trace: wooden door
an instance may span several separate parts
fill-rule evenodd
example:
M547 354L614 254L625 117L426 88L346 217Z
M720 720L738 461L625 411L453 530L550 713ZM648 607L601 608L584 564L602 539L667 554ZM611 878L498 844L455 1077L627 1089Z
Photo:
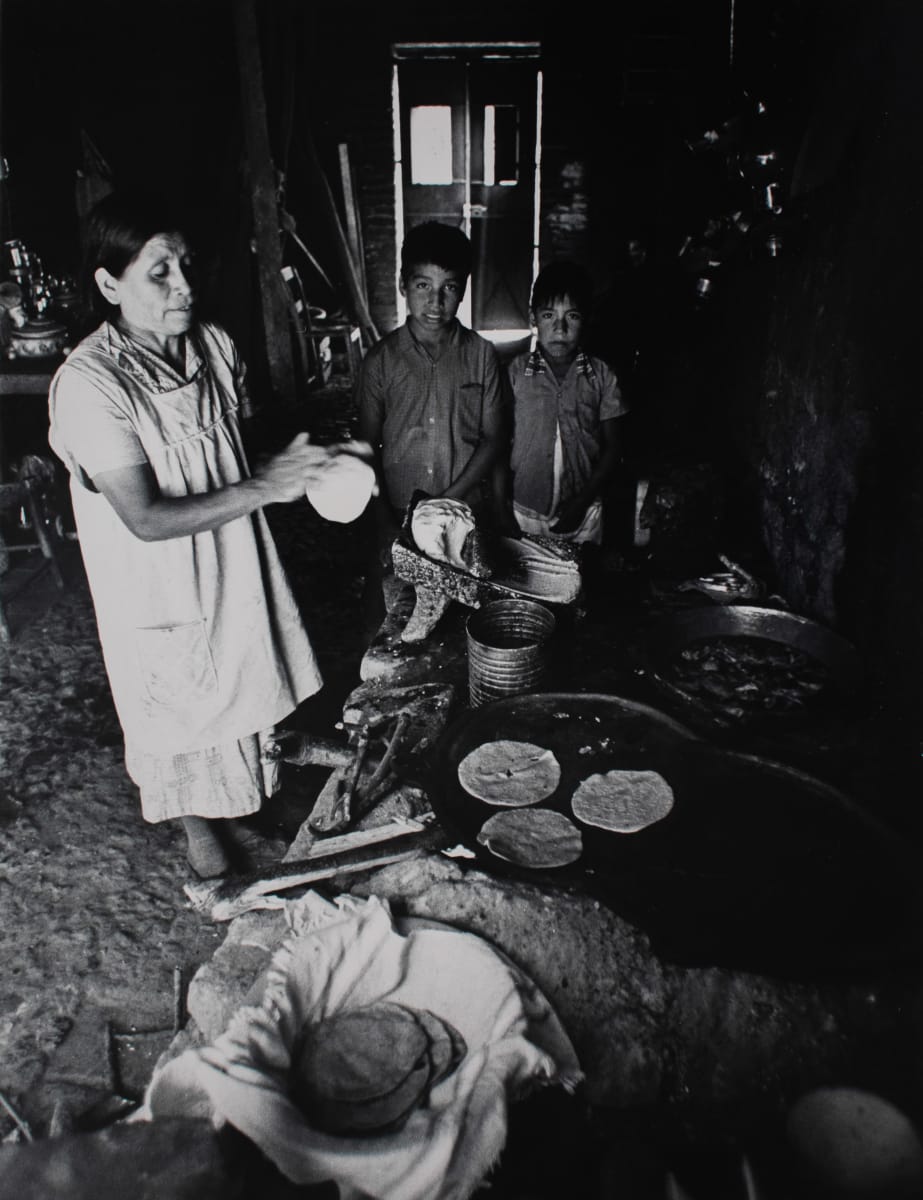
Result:
M512 59L461 51L438 58L422 57L399 61L400 127L404 229L432 219L462 227L472 241L473 269L469 290L471 326L480 330L528 329L528 300L533 275L536 177L535 172L538 64L536 58Z

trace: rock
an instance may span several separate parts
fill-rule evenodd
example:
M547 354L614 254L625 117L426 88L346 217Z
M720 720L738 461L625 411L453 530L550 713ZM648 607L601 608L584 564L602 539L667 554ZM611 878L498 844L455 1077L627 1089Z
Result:
M231 922L226 938L209 961L203 964L190 981L187 997L187 1008L205 1042L210 1042L224 1030L231 1016L247 999L247 994L287 932L283 911L277 909L249 912Z
M732 1108L770 1095L782 1097L822 1082L838 1071L852 1071L862 1043L880 1056L903 1035L895 1029L883 1030L865 985L832 982L821 986L715 967L680 967L663 962L654 954L646 934L588 896L465 870L443 856L428 856L381 869L349 885L355 894L387 898L396 914L434 919L483 936L520 966L544 992L568 1030L585 1072L587 1098L591 1104L635 1108L655 1103Z
M466 682L467 675L467 660L464 622L468 614L467 610L457 607L449 610L435 631L418 643L404 643L402 634L415 605L414 588L406 584L385 617L379 629L362 658L359 670L360 680L386 679L393 684L408 685L418 683L429 683L434 680L453 685Z
M594 1101L630 1105L652 1103L659 1095L664 1043L659 1031L668 1000L663 973L644 935L590 898L523 883L497 880L479 871L465 871L447 860L429 857L384 868L351 889L356 893L387 898L397 913L440 920L480 935L504 952L536 982L553 1006L569 1032L587 1075L588 1096Z

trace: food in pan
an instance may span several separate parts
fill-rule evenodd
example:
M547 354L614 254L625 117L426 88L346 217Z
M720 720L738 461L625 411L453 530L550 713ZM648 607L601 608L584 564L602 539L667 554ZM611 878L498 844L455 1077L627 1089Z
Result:
M482 826L476 839L499 858L519 866L535 869L562 867L577 861L583 852L582 835L573 823L563 814L553 810L541 808L525 808L493 814Z
M664 675L668 682L680 687L683 692L731 718L741 718L763 712L781 713L802 711L828 689L832 681L829 670L814 657L799 649L762 638L725 636L703 639L686 647L673 659Z
M380 1002L338 1014L307 1026L293 1055L290 1079L291 1095L312 1124L327 1133L342 1135L371 1135L399 1128L426 1097L430 1088L456 1068L466 1051L465 1041L453 1027L432 1013L389 1002Z
M561 767L552 751L532 743L510 740L499 740L484 743L467 754L458 765L458 778L461 785L468 793L492 805L513 808L536 804L550 796L558 786L561 775Z
M674 800L672 788L659 773L648 770L612 770L606 773L590 775L579 784L571 800L572 813L582 823L618 833L630 833L639 831L666 817L673 807Z

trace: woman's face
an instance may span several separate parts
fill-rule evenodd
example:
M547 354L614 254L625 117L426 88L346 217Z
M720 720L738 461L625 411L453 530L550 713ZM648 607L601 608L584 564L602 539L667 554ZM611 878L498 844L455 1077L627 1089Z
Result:
M191 279L192 256L182 235L165 233L152 236L117 279L104 268L96 270L96 281L106 299L119 307L121 322L130 331L148 335L158 340L176 337L186 332L193 324L195 295Z

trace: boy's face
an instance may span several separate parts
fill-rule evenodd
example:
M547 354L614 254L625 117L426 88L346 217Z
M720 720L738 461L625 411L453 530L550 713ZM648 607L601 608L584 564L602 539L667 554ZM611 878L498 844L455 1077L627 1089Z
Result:
M410 323L416 332L426 337L440 334L445 331L454 319L465 291L466 277L456 270L447 270L437 265L424 263L411 266L406 274L402 274L399 283L401 294L406 298Z
M556 360L567 360L575 355L580 341L584 319L582 313L572 302L570 297L566 295L533 310L533 318L537 331L538 342L548 358Z

